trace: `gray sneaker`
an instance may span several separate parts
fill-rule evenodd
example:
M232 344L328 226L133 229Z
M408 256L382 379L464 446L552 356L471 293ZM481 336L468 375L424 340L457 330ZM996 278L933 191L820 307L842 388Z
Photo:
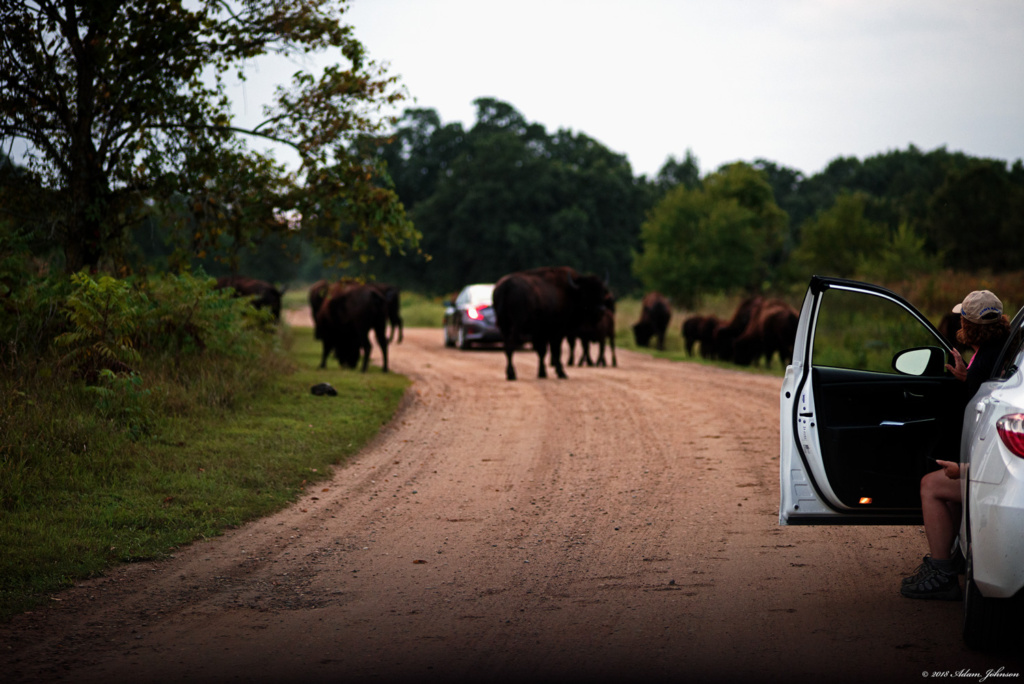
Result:
M912 575L902 579L902 586L905 586L919 582L925 575L933 571L933 568L930 562L931 558L930 554L924 556L921 564L917 567Z
M908 598L938 600L960 600L962 596L958 575L954 573L946 573L933 567L928 562L929 566L920 577L915 576L916 581L902 585L900 591L903 596ZM931 560L926 557L926 563Z

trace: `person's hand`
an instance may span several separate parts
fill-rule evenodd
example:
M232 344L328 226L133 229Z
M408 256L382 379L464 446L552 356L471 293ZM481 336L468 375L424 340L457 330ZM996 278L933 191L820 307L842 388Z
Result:
M958 463L936 459L936 463L941 466L946 476L950 479L956 480L960 478L960 468Z
M959 351L955 347L952 352L955 361L955 365L946 364L945 368L951 372L954 377L961 381L965 381L967 376L967 367Z

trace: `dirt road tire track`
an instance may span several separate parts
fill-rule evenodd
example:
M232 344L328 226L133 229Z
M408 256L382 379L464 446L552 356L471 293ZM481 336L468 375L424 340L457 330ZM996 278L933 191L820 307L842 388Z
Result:
M961 604L907 601L898 595L899 578L914 569L926 547L919 527L780 528L777 523L778 379L619 352L619 368L569 368L570 380L536 380L536 358L530 351L515 355L520 381L504 381L504 357L496 352L445 349L438 330L406 330L404 344L392 346L391 366L414 383L399 415L370 446L296 505L277 515L184 549L169 561L126 566L60 594L49 608L18 617L0 628L0 669L6 681L128 682L739 681L921 682L923 671L997 668L1022 672L1021 661L966 651L959 637Z

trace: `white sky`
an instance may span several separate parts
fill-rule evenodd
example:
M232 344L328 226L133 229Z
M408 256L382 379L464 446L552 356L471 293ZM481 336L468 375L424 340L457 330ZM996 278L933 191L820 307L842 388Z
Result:
M838 156L866 157L914 144L924 151L940 148L1011 161L1024 157L1024 0L540 0L352 0L345 18L375 61L387 62L415 100L405 105L435 109L444 123L475 124L474 98L493 97L513 105L530 122L540 123L551 133L562 127L587 135L628 158L635 174L655 175L670 154L682 159L688 147L698 157L702 174L730 161L763 158L813 175Z

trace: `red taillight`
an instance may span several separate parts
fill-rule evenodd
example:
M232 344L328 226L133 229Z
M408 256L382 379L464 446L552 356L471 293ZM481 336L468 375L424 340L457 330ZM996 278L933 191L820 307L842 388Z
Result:
M471 306L467 308L467 314L471 319L476 320L480 320L484 319L483 310L489 307L485 306Z
M1011 452L1020 457L1024 458L1024 414L1018 413L1005 416L998 420L996 424L998 433L1003 442Z

